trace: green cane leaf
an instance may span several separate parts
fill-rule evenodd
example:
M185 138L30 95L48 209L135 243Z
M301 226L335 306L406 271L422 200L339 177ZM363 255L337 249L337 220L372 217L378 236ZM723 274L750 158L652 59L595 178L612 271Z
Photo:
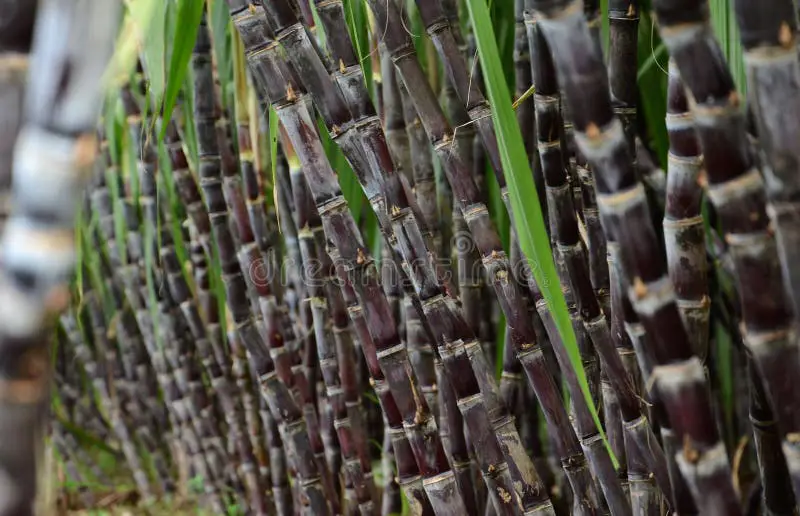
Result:
M172 50L163 105L161 112L162 118L169 119L171 115L187 72L198 29L204 10L205 2L201 0L179 0L177 18L178 22L171 45ZM161 129L159 139L163 139L168 125L164 124Z
M145 64L148 81L148 91L152 104L147 103L146 105L159 106L163 98L166 79L166 47L165 43L167 12L170 2L157 2L157 6L153 8L151 15L152 17L146 37L143 42L142 54Z

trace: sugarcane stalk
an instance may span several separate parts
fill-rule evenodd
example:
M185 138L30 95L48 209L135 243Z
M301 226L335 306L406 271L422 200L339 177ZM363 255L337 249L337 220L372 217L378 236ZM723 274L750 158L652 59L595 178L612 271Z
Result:
M200 159L200 185L204 192L204 199L211 223L212 235L218 252L223 274L227 306L231 313L238 336L250 355L250 359L258 376L262 394L267 400L271 413L282 424L284 441L289 455L293 456L299 479L310 508L318 514L329 514L335 497L326 498L323 480L320 476L319 465L314 453L302 413L285 383L286 378L279 378L275 363L254 324L247 297L247 288L228 222L227 206L222 192L219 149L215 127L214 104L214 86L209 55L210 46L205 22L201 21L191 63L194 69L194 114Z
M148 476L140 459L137 444L133 438L132 433L115 398L111 394L105 373L101 368L92 350L87 344L80 330L77 319L74 313L70 311L62 315L60 319L66 333L69 342L75 349L76 356L90 377L96 394L100 397L100 401L115 433L120 442L124 456L133 475L137 488L146 503L152 503L155 498Z
M604 373L614 393L626 431L631 433L631 443L638 443L640 455L654 474L658 484L664 492L670 492L670 484L664 456L642 411L631 380L612 340L607 321L594 294L586 254L581 239L561 150L559 135L559 115L556 102L557 87L554 64L550 59L542 28L537 24L529 24L529 31L533 33L532 59L536 61L533 74L538 88L534 98L537 111L537 133L548 197L548 206L550 210L551 232L557 243L559 252L563 258L567 280L571 284L580 317L600 359ZM616 442L618 451L624 449L624 440L621 433L615 434L610 426L609 431L612 443ZM612 411L616 407L605 407ZM573 392L573 399L579 393Z
M388 430L384 435L383 445L382 446L385 451L382 455L381 460L381 471L384 479L381 503L381 516L388 516L402 512L402 504L400 488L395 474L394 453L391 439L391 435Z
M481 276L483 268L461 211L445 180L441 196L437 196L437 187L430 142L404 83L397 77L401 89L404 115L412 137L412 159L414 166L414 186L420 208L425 222L431 230L434 249L450 250L450 256L443 255L457 276L456 285L450 285L461 304L461 313L474 336L479 336L482 306L481 297L483 284ZM447 371L438 359L435 365L443 405L440 410L440 427L458 483L470 511L480 513L487 502L485 482L476 487L475 482L480 470L473 450L467 443L468 428L464 424L464 419L458 408L457 396L451 385ZM448 80L442 84L445 107L452 122L458 127L453 144L467 166L472 166L472 143L477 137L475 129L470 125L469 116ZM445 225L447 212L436 204L439 197L445 202L451 201L451 225ZM390 56L386 53L393 71L397 73ZM486 346L481 342L481 349L486 353ZM458 44L463 47L463 43L459 38ZM496 507L489 501L488 506Z
M76 210L95 152L94 135L95 123L102 98L102 75L111 55L120 4L112 2L41 2L38 7L30 61L30 72L22 111L24 119L13 152L12 209L1 240L0 297L6 300L0 309L0 351L4 365L0 393L4 435L8 436L0 446L0 475L8 483L0 499L0 514L32 514L37 487L37 455L41 452L50 383L49 364L48 320L52 313L61 310L69 299L66 283L73 270L75 255L73 231ZM21 6L21 10L3 9L6 15L29 13L32 6ZM69 68L71 73L55 77L51 74ZM15 31L2 31L12 39ZM13 124L2 127L4 131L13 130ZM24 33L24 22L16 26ZM73 60L80 51L81 60Z
M799 374L798 349L794 318L783 287L780 255L767 212L767 190L748 142L744 117L739 108L739 98L731 75L721 56L718 43L711 33L706 4L699 1L688 13L668 1L655 3L663 40L675 61L687 89L695 99L691 107L702 152L705 160L708 195L715 208L732 256L742 309L743 339L759 369L784 438L784 450L796 493L800 487L800 466L795 465L800 454L796 437L800 419L793 409L800 394L789 387L789 379ZM777 4L772 16L759 21L743 20L745 47L773 45L795 52L792 43L781 44L780 32L792 31L794 11L788 3L782 7ZM740 14L749 13L747 4L738 4ZM708 73L708 64L713 65L713 73ZM774 34L768 35L769 28L774 28ZM699 72L701 60L704 73Z
M431 153L426 151L426 147L420 146L419 139L414 142L415 128L411 126L414 122L415 115L407 112L407 104L402 101L407 97L407 92L401 92L402 85L397 76L391 58L383 47L379 44L379 53L381 76L381 90L382 112L380 116L388 144L393 153L393 159L404 173L412 184L416 185L417 167L426 163L426 156L430 162ZM431 231L437 233L439 221L435 210L431 215L430 210L436 208L436 203L431 204L423 201L430 195L430 188L425 180L420 184L422 190L416 189L418 201ZM421 177L433 177L432 171L430 174L423 173ZM432 188L435 196L435 180ZM427 167L423 166L421 170L426 171ZM442 243L436 240L437 245Z
M792 488L786 461L781 450L781 435L775 420L773 411L764 388L764 382L757 370L756 364L751 358L748 362L748 371L750 390L749 416L753 429L753 438L758 460L759 472L763 488L762 497L766 511L774 515L791 514L796 510L795 498Z
M359 403L358 394L353 400L354 378L352 340L345 342L350 336L346 315L338 308L339 324L334 327L332 305L345 306L341 291L331 284L333 264L318 249L317 243L323 230L322 224L301 170L295 166L290 170L292 177L292 190L295 202L295 223L298 228L308 294L314 317L314 329L322 376L333 415L332 423L338 436L346 479L351 483L360 513L365 516L372 514L374 510L371 469L371 465L364 449L366 439L363 421L359 413L353 413L358 407L351 404L353 410L349 411L348 403ZM345 393L345 383L349 392ZM340 370L340 364L346 367Z
M481 514L480 509L482 505L474 484L473 473L473 463L469 451L469 447L465 436L463 416L459 410L457 397L442 361L437 359L434 364L437 381L439 400L439 424L440 434L457 481L467 508L470 514Z
M484 305L492 308L483 310L480 320L480 328L478 334L483 344L484 350L487 356L496 356L496 343L497 323L499 311L496 298L491 293L492 288L486 282L485 268L481 269L480 278L482 283L481 294L481 299ZM472 166L471 172L481 197L486 203L488 198L487 184L485 171L488 163L487 154L480 137L471 125L461 127L460 131L467 129L473 131L471 160ZM482 83L482 74L479 60L473 58L472 62L473 82ZM470 33L467 38L467 47L466 56L477 56L477 49L474 35ZM457 201L453 200L451 191L450 197L452 201L454 216L454 224L460 224L457 218L460 211L457 207ZM449 13L446 1L443 5L446 14L451 20L452 25L454 17ZM452 235L454 243L458 242L456 235ZM468 228L462 224L465 231L469 234ZM445 178L444 183L448 183ZM478 259L477 255L473 259Z
M490 109L479 84L472 80L463 53L459 46L449 20L445 15L439 0L431 1L416 1L419 12L428 33L442 61L448 79L467 111L470 119L476 127L486 150L491 166L495 171L501 188L506 187L495 132L493 119L490 115Z
M768 7L771 12L763 17L753 18L754 6L749 2L737 1L735 5L745 59L749 97L758 131L759 142L769 166L764 169L766 194L769 202L768 214L775 227L779 256L781 260L783 280L797 314L800 310L800 275L789 255L797 240L795 225L800 213L797 203L800 187L795 171L800 163L797 150L791 142L800 131L800 127L793 121L793 116L800 108L796 93L799 87L795 78L798 73L796 39L797 28L796 11L792 2L772 1Z
M608 244L608 267L610 287L609 293L609 330L613 341L637 396L650 401L645 394L645 384L650 379L651 364L640 365L639 358L644 358L643 353L637 354L632 339L644 333L637 331L640 326L627 299L618 269L619 246L615 241ZM634 515L660 515L662 495L636 446L628 442L632 438L627 434L623 434L628 469L627 474L630 491L632 511ZM676 479L672 472L677 470L673 454L665 453L665 459L669 476L671 492L665 493L668 499L677 499ZM651 409L647 417L653 426L664 422L654 419L653 415L660 412L656 409ZM634 317L630 325L636 326L637 330L629 330L626 316ZM693 508L691 496L687 494L689 506ZM682 478L679 473L677 478L682 486ZM680 507L680 500L675 504Z
M396 329L375 276L374 266L360 238L335 180L331 172L324 170L328 166L305 105L297 102L296 87L284 87L292 78L284 64L270 54L275 48L263 32L266 28L263 16L258 8L235 2L229 2L233 17L243 41L251 69L261 89L273 103L286 129L294 148L305 150L310 143L316 156L309 161L306 151L299 156L313 196L322 217L326 235L334 247L329 250L335 264L344 258L349 270L344 271L344 263L337 264L337 275L353 288L359 289L358 302L354 292L343 292L373 379L376 391L393 430L396 459L404 461L402 467L398 464L402 484L415 504L415 511L421 511L427 500L422 492L420 479L415 458L420 458L424 476L434 476L442 471L441 466L444 455L436 438L423 445L422 435L416 422L418 397L404 354L381 353L382 366L378 366L378 351L394 351L393 342L396 338ZM399 396L402 413L408 427L408 439L404 431L393 394ZM378 330L374 346L369 332ZM427 433L434 429L424 418ZM423 447L431 447L432 454L426 454ZM409 441L414 443L414 456L409 446ZM359 301L365 302L366 311L360 306ZM384 368L387 372L389 383L383 375ZM352 273L358 274L354 279L349 279ZM306 132L296 132L304 126ZM341 259L338 253L347 253ZM303 136L308 142L298 138Z
M637 125L637 102L638 98L637 71L639 4L637 0L612 0L608 6L609 33L608 58L609 91L614 112L622 122L629 147L636 157L634 142ZM580 154L576 161L577 166L576 171L582 186L582 213L588 238L589 263L592 281L604 312L608 318L608 296L609 282L606 258L606 243L600 222L594 191L594 179L584 157ZM585 5L584 10L593 35L599 30L589 13L589 7Z
M613 110L622 123L629 148L634 149L634 141L637 125L637 115L636 108L638 93L638 87L636 78L637 66L639 7L637 0L610 0L608 7L609 31L608 64L609 88ZM591 28L596 21L591 19L587 14L587 22ZM599 16L599 3L595 1L596 11ZM585 3L585 11L589 7Z
M703 166L703 160L695 133L695 126L684 87L674 61L670 61L667 110L666 120L670 145L668 157L668 176L665 214L663 222L668 271L675 290L678 305L696 354L705 362L708 355L708 344L710 301L708 296L707 263L705 244L705 234L701 209L702 192L697 185Z
M730 468L714 422L701 363L693 353L689 339L681 320L664 262L658 254L658 242L649 215L644 189L636 177L621 123L613 113L609 99L606 71L578 3L566 1L548 2L536 0L534 6L543 32L552 51L560 83L564 87L576 133L576 142L595 172L596 187L604 228L620 245L623 269L630 282L629 296L653 343L657 369L654 373L660 396L664 402L677 435L686 444L678 460L699 504L704 504L708 513L740 514L740 509L730 478ZM694 415L691 422L680 416L691 409Z
M26 78L28 70L34 25L37 9L37 2L19 0L7 6L0 20L0 31L3 35L0 39L0 91L2 119L0 122L3 132L0 145L0 191L2 195L0 202L0 218L4 223L10 212L10 193L12 182L12 167L14 152L14 144L23 121L23 110Z
M278 213L280 213L279 221L285 250L287 256L283 264L286 270L286 281L288 287L286 301L290 306L292 313L296 313L299 299L304 289L302 282L302 260L297 233L297 229L293 221L294 203L291 187L290 170L282 145L279 144L276 168L277 184L273 187L278 189Z
M484 218L487 214L482 203L478 200L474 182L465 174L458 157L451 152L449 142L451 138L449 128L436 104L432 101L429 88L420 80L419 68L404 31L393 22L396 17L391 15L391 6L381 5L377 2L370 3L380 23L387 23L384 37L384 41L395 56L395 63L416 103L420 114L425 116L423 123L426 127L437 151L443 154L443 162L456 198L460 199L468 224L473 231L473 236L484 258L484 263L490 267L503 267L507 262L499 246L499 241L493 228ZM524 312L515 307L524 307L516 282L509 281L497 282L497 276L490 270L504 310L516 332L515 347L534 347L535 333L530 322L521 317ZM538 385L545 389L549 389L551 384L543 382ZM557 394L548 396L551 401L557 398ZM533 356L534 362L539 357Z

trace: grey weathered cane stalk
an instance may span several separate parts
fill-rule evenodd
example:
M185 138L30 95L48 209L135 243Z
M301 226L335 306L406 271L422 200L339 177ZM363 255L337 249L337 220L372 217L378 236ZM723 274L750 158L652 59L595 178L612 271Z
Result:
M102 97L102 76L112 52L120 5L117 1L41 1L38 9L23 111L25 120L14 148L12 195L13 208L0 243L1 268L0 277L0 356L4 365L0 377L0 434L4 436L0 445L0 477L5 486L0 501L0 514L31 515L36 494L37 456L42 450L44 417L48 407L50 382L49 363L48 318L68 302L67 283L73 271L75 256L73 231L76 211L95 154L94 133Z
M14 146L23 118L24 97L34 25L38 2L29 0L17 0L6 5L0 17L0 77L0 162L0 221L4 224L9 214Z

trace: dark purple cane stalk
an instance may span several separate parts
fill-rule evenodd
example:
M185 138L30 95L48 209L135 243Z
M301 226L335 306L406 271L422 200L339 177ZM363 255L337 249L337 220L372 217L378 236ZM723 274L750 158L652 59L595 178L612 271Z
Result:
M768 202L766 212L772 224L759 220L759 228L766 238L767 254L739 252L740 243L732 234L744 232L745 227L738 227L727 215L727 210L717 206L734 255L740 289L745 330L743 337L757 365L785 440L783 445L796 495L800 495L800 455L798 451L797 422L789 413L794 411L796 392L785 391L786 383L797 371L779 365L785 358L797 356L796 321L788 321L782 307L775 306L768 321L760 296L768 296L777 304L781 289L772 279L774 264L773 253L779 257L784 287L793 303L795 318L800 310L800 275L792 252L800 238L797 228L799 209L800 183L797 179L798 153L793 141L800 128L793 118L800 108L797 98L797 30L796 7L792 2L774 1L757 7L753 3L739 0L735 3L747 70L749 97L757 124L759 143L766 159L763 188ZM746 261L758 266L767 275L751 276ZM775 318L780 314L784 316L780 324L789 335L783 337L775 335L779 326ZM766 339L760 335L766 331L772 336ZM758 205L764 202L759 191ZM775 232L775 245L770 236ZM749 248L753 244L741 242Z
M322 377L333 416L332 424L338 436L345 477L352 487L360 514L368 516L374 512L375 504L370 461L366 449L366 438L363 418L358 410L360 402L355 388L353 363L354 351L346 313L342 313L344 308L344 301L340 290L332 284L333 266L326 254L320 253L318 247L323 231L322 224L301 170L296 166L291 170L295 212L295 223L299 230L300 245L304 267L304 275L314 319L314 327ZM338 320L333 321L334 309Z
M702 191L697 187L703 165L703 160L696 136L694 119L690 111L685 89L674 61L669 62L669 74L667 116L666 121L670 144L668 159L668 173L665 214L663 223L668 270L676 293L677 302L697 355L705 362L708 352L710 300L708 296L707 263L704 226L701 211Z
M432 256L425 243L425 233L417 224L416 206L409 201L400 177L394 172L387 145L374 117L370 117L371 109L361 110L354 100L358 92L346 92L344 96L355 113L364 141L364 153L377 176L383 171L384 190L393 228L410 277L418 294L434 336L440 336L436 341L445 366L453 371L451 378L461 378L471 370L464 360L469 360L477 380L476 384L464 383L454 385L460 400L470 399L475 393L468 391L478 386L483 395L494 399L487 400L485 409L479 404L462 407L467 425L477 432L497 433L497 439L502 442L511 472L521 490L522 502L527 510L546 508L541 499L543 492L530 459L524 453L518 434L492 391L497 389L492 378L484 372L487 368L480 348L472 345L468 328L458 313L453 313L446 287L439 286L439 270L436 264L427 264L423 258ZM306 84L319 103L328 102L326 122L332 131L337 130L334 115L341 112L343 124L347 123L346 107L338 108L338 96L324 87L326 77L308 78L321 65L313 66L314 60L296 39L304 33L287 17L279 2L270 2L267 11L267 18L274 27L294 66L309 72L303 76ZM484 475L498 485L491 491L499 507L509 506L512 487L500 485L505 484L503 468L497 462L500 450L478 447L479 459L484 462ZM457 352L445 358L450 351L443 348L464 341L466 357ZM362 178L362 183L381 220L381 215L368 180ZM491 416L492 429L484 428L482 418L483 409ZM339 142L343 142L348 129L344 124ZM358 169L357 157L351 156ZM366 178L363 170L358 177ZM343 150L348 151L348 147L343 144Z
M381 508L380 512L381 516L389 516L402 512L402 506L401 491L395 473L394 454L390 434L387 430L384 435L383 448L389 451L383 453L381 457L381 471L384 479L382 489L381 504Z
M707 191L716 212L733 260L742 310L743 340L758 368L768 397L772 403L779 426L784 434L784 450L796 493L800 491L799 442L793 437L800 429L800 414L795 410L800 392L790 386L790 379L800 375L795 319L782 282L780 254L767 211L767 184L761 176L746 133L746 124L732 77L721 55L719 45L711 32L706 2L695 2L689 9L661 0L654 4L660 23L662 37L679 70L688 91L695 100L691 107L706 167ZM793 44L781 41L782 35L789 31L789 41L795 24L795 14L792 5L776 5L769 16L750 20L752 5L739 3L745 48L773 45L791 54L796 53ZM693 491L696 499L705 492ZM766 134L766 141L769 149L771 136Z
M214 115L214 85L209 56L210 47L206 23L202 21L199 29L192 60L194 71L194 114L200 159L200 185L204 192L204 199L211 223L213 240L218 252L229 309L239 338L250 354L250 360L258 376L262 394L267 399L271 413L282 425L287 454L292 456L304 494L311 510L318 514L330 514L330 504L338 501L325 496L324 489L326 484L320 476L319 465L314 453L302 413L285 383L286 379L279 377L268 347L255 327L250 309L245 278L239 262L230 228L227 210L222 187L219 150Z
M560 83L565 90L575 128L576 143L594 170L599 204L607 233L620 243L623 271L631 286L629 295L652 341L657 368L654 373L660 397L664 402L677 435L686 444L678 460L698 502L706 503L709 511L727 511L731 514L739 514L740 510L730 478L730 467L714 421L701 362L693 353L689 339L683 326L663 259L658 255L659 245L649 214L644 189L636 176L621 122L614 116L609 99L606 71L578 3L561 0L534 0L533 4L545 37L552 51ZM719 493L701 499L701 493ZM685 416L691 410L692 417Z
M587 256L579 232L578 222L572 202L573 198L561 150L557 96L556 72L540 23L527 26L531 32L533 72L538 91L534 95L537 114L537 134L547 192L552 234L558 246L558 251L564 261L565 281L571 285L580 318L601 362L604 373L618 406L606 407L610 423L619 417L613 410L619 409L626 432L630 433L630 444L638 443L640 456L646 461L663 491L670 492L669 478L664 457L647 420L642 413L639 400L611 336L606 318L597 299L591 282ZM612 446L621 453L625 448L622 427L607 424ZM573 402L577 393L573 391Z
M621 121L625 132L628 145L633 151L637 124L637 114L636 107L638 94L637 77L637 65L639 9L638 0L611 0L608 5L609 33L608 63L609 91L614 112ZM600 20L591 20L587 11L587 19L591 30L595 30L592 25ZM595 1L595 5L599 16L599 2ZM587 2L584 9L588 9L591 2Z

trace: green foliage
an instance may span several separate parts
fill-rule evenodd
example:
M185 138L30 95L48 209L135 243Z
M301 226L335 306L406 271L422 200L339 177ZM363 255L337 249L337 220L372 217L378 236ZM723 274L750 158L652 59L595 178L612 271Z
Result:
M367 7L364 0L343 0L343 7L345 11L347 23L351 38L362 68L365 81L369 86L373 74L370 50L369 25ZM372 91L369 87L367 91Z
M581 389L600 433L605 438L597 410L591 397L585 372L583 368L565 299L561 290L540 206L535 202L526 202L526 199L536 198L536 189L516 117L511 106L511 100L502 71L501 62L485 0L466 0L477 43L488 95L491 104L502 162L506 173L521 249L530 262L531 269L546 301L568 353L571 364L578 378ZM607 449L616 465L616 459L606 439Z
M222 94L220 99L223 107L228 107L228 97L233 94L231 90L233 74L233 66L232 47L229 26L231 22L227 2L223 0L208 0L208 14L210 31L212 36L212 47L217 68L217 73L220 83Z
M152 14L152 20L147 35L143 42L142 57L147 70L150 98L153 106L159 106L162 100L166 79L166 44L165 40L168 16L168 12L172 6L172 2L156 2Z
M187 486L192 492L196 494L200 494L204 492L204 487L205 481L204 477L198 474L189 479Z
M746 79L743 58L742 47L740 43L739 29L733 9L733 3L728 0L709 0L709 6L712 25L737 87L742 98L746 98Z
M172 50L164 97L163 106L160 111L163 118L169 119L176 102L187 72L199 25L203 15L205 4L202 0L178 0L177 19L181 21L177 24L171 46ZM159 139L164 139L166 125L162 127Z
M348 203L351 212L357 224L362 217L363 209L366 198L363 192L356 176L338 145L332 140L323 121L318 117L317 124L320 138L329 161L333 169L337 174L342 192Z
M639 43L638 61L639 65L637 76L639 87L639 111L638 116L644 121L648 138L647 144L654 150L662 167L666 167L666 158L669 145L664 119L666 114L668 52L659 38L653 15L649 9L649 2L644 2L640 14L638 39Z

